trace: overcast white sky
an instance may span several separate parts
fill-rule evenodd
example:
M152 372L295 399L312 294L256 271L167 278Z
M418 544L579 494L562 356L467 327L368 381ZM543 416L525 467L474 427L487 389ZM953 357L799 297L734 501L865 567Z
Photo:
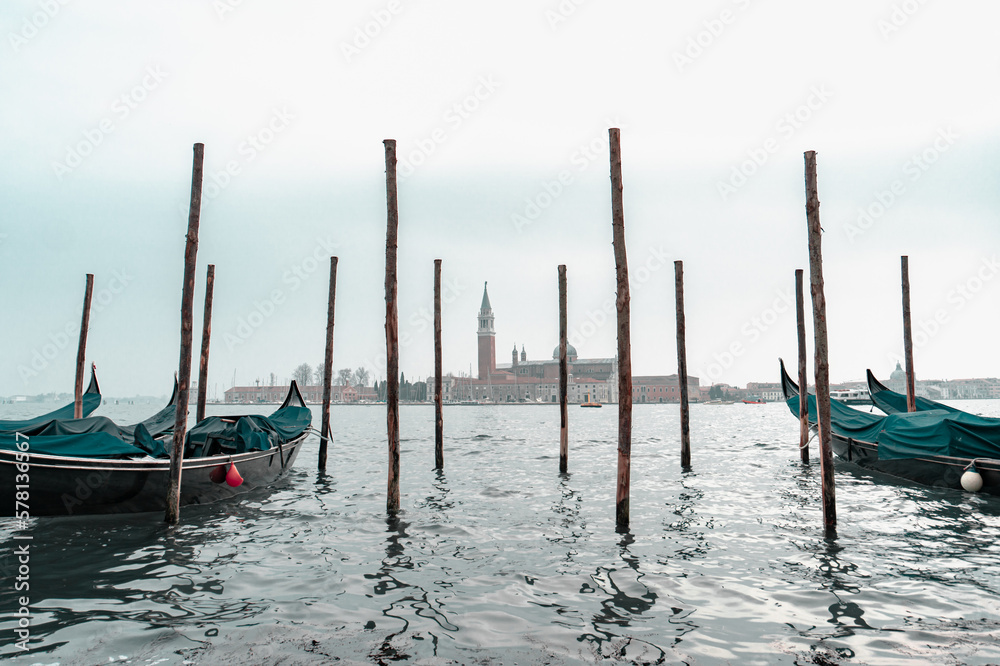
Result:
M917 375L923 379L1000 375L996 338L1000 325L1000 112L999 4L988 2L721 0L713 3L402 0L342 3L187 0L165 3L6 1L0 8L0 128L0 272L3 288L1 395L71 390L85 274L95 273L96 288L87 357L98 365L106 395L165 394L178 363L180 295L193 143L206 144L206 181L198 259L195 345L199 345L206 264L217 265L210 380L213 393L275 373L284 382L298 364L322 362L330 253L339 256L335 367L365 367L384 377L385 138L397 138L401 158L399 276L401 366L408 378L424 378L434 369L431 325L433 259L443 259L445 368L458 374L475 363L477 312L486 280L496 316L498 361L505 362L514 343L534 359L550 357L558 335L557 264L568 264L570 328L581 358L615 354L614 291L607 128L622 127L626 229L632 286L632 362L636 374L675 373L673 260L685 261L689 372L707 384L777 380L777 357L795 358L794 269L807 267L802 152L817 150L833 381L861 379L866 367L888 376L902 350L899 256L910 256Z

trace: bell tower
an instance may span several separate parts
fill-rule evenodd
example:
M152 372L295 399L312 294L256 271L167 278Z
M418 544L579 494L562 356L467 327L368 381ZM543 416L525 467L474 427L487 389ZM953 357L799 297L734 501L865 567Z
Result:
M496 368L494 315L489 301L486 283L484 281L484 290L482 302L478 317L478 378L485 381L490 374L495 372Z

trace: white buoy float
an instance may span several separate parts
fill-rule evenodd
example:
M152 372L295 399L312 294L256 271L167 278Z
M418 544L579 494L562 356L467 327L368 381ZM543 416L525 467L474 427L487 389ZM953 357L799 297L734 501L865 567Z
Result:
M965 470L960 480L961 485L965 491L976 493L981 490L983 486L983 480L981 475L976 469L974 462L973 461Z

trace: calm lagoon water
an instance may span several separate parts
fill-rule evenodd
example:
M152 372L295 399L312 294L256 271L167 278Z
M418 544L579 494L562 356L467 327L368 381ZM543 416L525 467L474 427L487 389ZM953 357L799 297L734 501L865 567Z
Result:
M167 528L158 514L31 520L31 652L13 648L12 522L0 519L5 584L0 594L0 658L23 664L317 664L348 663L505 664L676 663L701 664L1000 664L1000 500L928 489L839 467L836 475L839 527L835 540L823 537L817 456L807 468L797 460L797 422L783 405L692 405L692 470L679 467L679 419L676 405L636 405L634 416L630 531L616 534L614 520L617 408L570 409L570 473L558 474L558 410L556 406L447 407L445 470L433 471L433 407L402 407L402 512L395 521L385 517L386 455L384 406L334 408L334 439L325 476L315 471L318 440L311 438L284 484L229 504L183 508L180 526ZM159 405L106 405L99 411L123 422L137 421ZM965 410L1000 416L1000 401L955 403ZM25 406L3 405L0 418L10 418Z

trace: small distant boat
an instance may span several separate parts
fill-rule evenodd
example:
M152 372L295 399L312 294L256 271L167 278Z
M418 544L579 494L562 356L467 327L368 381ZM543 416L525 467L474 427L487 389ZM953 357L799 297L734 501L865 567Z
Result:
M750 397L741 401L745 404L765 404L765 400L761 398L755 397Z
M872 404L872 400L868 389L843 389L841 390L831 390L830 395L831 399L836 400L842 404L853 405L863 405Z
M581 402L581 407L595 408L599 408L603 406L601 403L593 402L588 402L590 401L582 403Z

